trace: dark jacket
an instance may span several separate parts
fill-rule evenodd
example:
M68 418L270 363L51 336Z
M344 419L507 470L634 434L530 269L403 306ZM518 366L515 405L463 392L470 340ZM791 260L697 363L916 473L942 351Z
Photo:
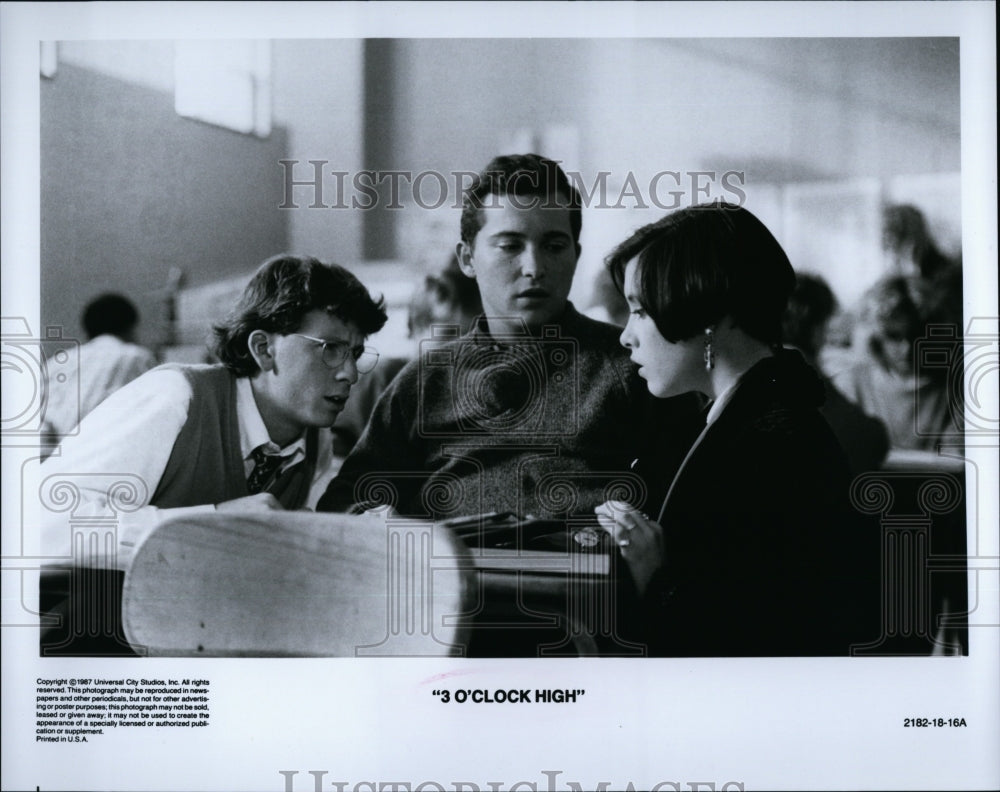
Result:
M317 505L319 511L344 511L356 504L371 506L390 503L403 515L441 519L495 511L556 518L591 510L612 495L638 503L662 500L663 467L648 467L646 481L632 470L632 461L651 446L681 456L685 447L671 439L675 426L696 420L697 405L692 399L652 400L618 340L621 329L581 316L570 304L557 324L543 328L541 335L491 336L483 321L459 340L422 342L419 358L406 365L381 397L362 436Z
M847 654L851 641L868 637L859 621L859 603L871 590L872 575L877 573L877 534L866 536L866 528L854 518L849 501L849 472L844 454L818 409L823 400L823 383L797 351L783 350L755 365L741 380L728 403L695 444L674 479L658 518L665 535L664 565L654 578L644 600L650 652L668 656L815 655Z

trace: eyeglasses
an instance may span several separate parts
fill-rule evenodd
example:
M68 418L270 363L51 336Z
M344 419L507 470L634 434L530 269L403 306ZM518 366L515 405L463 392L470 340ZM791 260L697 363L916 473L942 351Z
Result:
M348 356L352 357L358 373L367 373L375 367L379 358L379 354L374 348L366 346L354 346L342 341L330 341L298 333L290 333L289 335L298 336L322 345L322 360L330 369L338 369L347 360Z

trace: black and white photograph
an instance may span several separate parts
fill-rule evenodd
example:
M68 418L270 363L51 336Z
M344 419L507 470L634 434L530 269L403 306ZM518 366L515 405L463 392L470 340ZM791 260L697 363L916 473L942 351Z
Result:
M994 789L1000 784L1000 587L995 4L983 2L477 3L127 3L2 3L3 790L509 790Z

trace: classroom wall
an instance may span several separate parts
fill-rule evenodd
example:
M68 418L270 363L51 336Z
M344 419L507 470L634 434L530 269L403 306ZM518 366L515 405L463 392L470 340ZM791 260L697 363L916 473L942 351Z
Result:
M287 130L287 159L299 160L292 170L294 180L309 180L315 175L309 160L325 160L324 170L357 172L363 167L365 147L363 105L363 41L356 39L331 40L277 40L272 43L273 61L272 75L275 122ZM309 208L314 193L312 187L296 188L292 198L298 209L285 209L291 250L344 264L351 264L365 258L362 246L364 213L341 208L332 208L337 202L332 192L334 184L330 178L322 201L331 208ZM274 179L284 179L284 171L275 164Z
M377 290L405 293L408 287L376 261L394 260L418 274L439 267L451 253L459 229L452 172L478 170L497 152L539 150L589 178L606 171L608 203L614 204L631 173L643 190L658 170L744 173L747 204L773 228L798 267L826 274L846 302L880 274L877 212L882 200L912 200L924 208L948 252L958 252L960 237L959 59L957 39L819 39L392 39L278 40L271 42L274 133L265 141L180 118L172 110L173 42L61 42L57 78L41 81L43 165L43 321L73 328L85 295L61 287L85 261L89 287L113 283L136 293L149 318L142 337L154 344L162 328L156 317L158 293L170 264L182 262L192 286L244 275L267 253L284 248L347 264ZM332 171L377 170L436 171L449 177L449 199L434 211L416 205L403 186L403 208L386 208L386 192L375 209L311 208L312 188L295 188L296 209L274 210L285 199L282 159L296 159L295 179L311 178L310 159L323 160L325 203L334 204ZM583 253L572 297L582 307L588 303L604 254L634 228L661 216L665 209L624 204L584 209ZM694 199L687 184L683 204Z
M185 285L194 285L252 269L262 260L289 247L288 217L276 209L282 200L280 179L274 177L275 164L288 151L285 130L276 127L266 141L177 116L171 93L146 82L128 81L63 61L54 79L41 79L41 317L43 325L62 325L67 335L83 338L78 316L86 302L100 291L120 291L135 301L143 318L138 332L140 342L154 346L166 340L165 288L171 266L183 268ZM163 75L152 65L147 74Z
M886 178L902 173L945 172L960 168L958 39L668 39L664 40L534 39L395 39L398 111L392 119L399 129L396 163L425 168L478 168L484 159L517 140L525 128L535 131L535 142L544 145L546 128L556 125L577 129L578 143L565 152L549 152L574 167L598 170L653 172L666 168L743 168L752 180L763 182L871 177Z

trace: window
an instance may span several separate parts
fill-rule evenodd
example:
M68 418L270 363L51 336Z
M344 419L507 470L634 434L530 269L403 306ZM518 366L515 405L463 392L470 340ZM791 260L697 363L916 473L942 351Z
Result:
M58 54L57 43L53 41L40 41L40 72L41 76L50 79L54 77L57 71L58 61Z
M176 41L175 60L175 109L179 115L260 137L268 136L271 129L271 49L269 41L207 40L205 41Z

